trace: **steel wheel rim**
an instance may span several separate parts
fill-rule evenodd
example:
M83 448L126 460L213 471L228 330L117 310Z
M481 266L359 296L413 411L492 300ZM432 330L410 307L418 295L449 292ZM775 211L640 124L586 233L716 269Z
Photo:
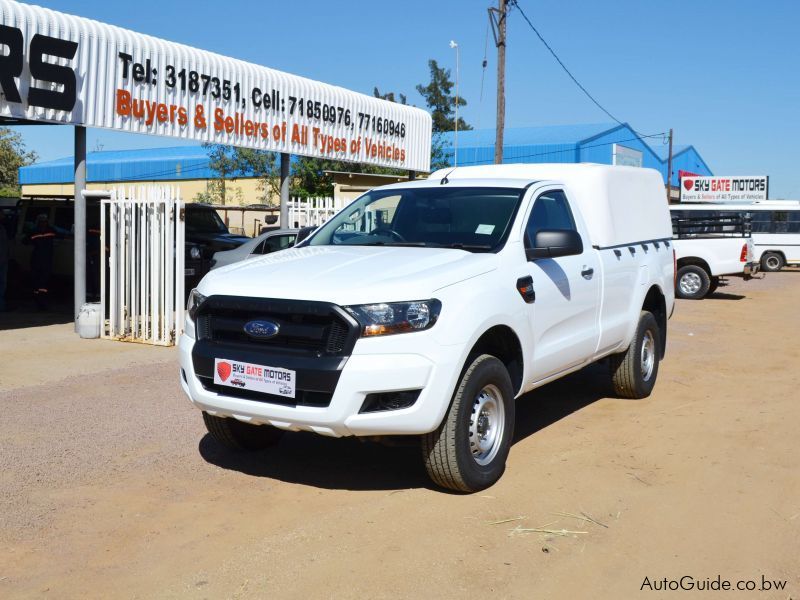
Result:
M473 458L478 465L484 466L490 463L498 454L502 445L505 426L505 412L502 394L496 386L490 384L483 387L476 396L473 402L469 425L469 438L470 450Z
M777 269L779 266L779 261L777 257L773 256L769 256L766 261L767 266L771 269Z
M702 281L699 275L693 272L689 272L682 275L679 282L679 285L682 292L687 295L694 295L702 288Z
M647 330L644 335L641 347L641 354L640 359L642 376L644 381L649 381L654 371L656 352L656 346L654 337L651 331Z

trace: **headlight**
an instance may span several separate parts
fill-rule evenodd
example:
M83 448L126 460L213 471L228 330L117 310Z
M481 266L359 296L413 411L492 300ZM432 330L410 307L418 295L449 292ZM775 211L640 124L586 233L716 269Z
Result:
M441 302L435 299L430 300L395 303L385 303L351 306L345 308L359 323L362 328L361 336L367 337L419 331L427 329L434 325L439 315L441 308Z
M187 312L191 320L194 321L196 316L197 311L199 307L206 299L206 297L199 293L196 288L190 292L187 303Z
M192 259L197 260L201 258L202 254L200 248L196 246L192 246L189 253Z

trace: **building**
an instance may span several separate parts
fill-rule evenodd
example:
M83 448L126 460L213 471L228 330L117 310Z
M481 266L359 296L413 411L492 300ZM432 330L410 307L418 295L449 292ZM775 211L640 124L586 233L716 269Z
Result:
M210 165L208 151L200 145L135 150L87 152L87 189L108 189L112 186L154 183L178 187L184 201L193 201L210 190L216 176ZM51 161L38 163L20 168L19 177L23 197L72 197L74 193L73 179L74 173L72 156ZM241 205L260 203L264 201L265 193L258 178L250 177L226 179L226 204Z
M509 128L504 131L503 163L569 163L588 162L604 164L622 164L652 168L661 172L666 185L667 173L668 149L664 136L643 137L626 124L602 123L594 124ZM494 163L495 129L458 131L458 157L457 164L463 166ZM673 147L673 172L671 186L679 186L678 173L681 169L700 175L712 175L710 168L693 146ZM445 159L451 164L455 164L455 132L443 133Z

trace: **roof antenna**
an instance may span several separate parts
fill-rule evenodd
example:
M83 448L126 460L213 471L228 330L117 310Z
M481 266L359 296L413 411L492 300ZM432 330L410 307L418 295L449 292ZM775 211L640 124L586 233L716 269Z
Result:
M449 178L448 180L449 175L453 173L456 169L456 167L455 167L450 171L441 179L440 184L441 185L445 185L449 183Z

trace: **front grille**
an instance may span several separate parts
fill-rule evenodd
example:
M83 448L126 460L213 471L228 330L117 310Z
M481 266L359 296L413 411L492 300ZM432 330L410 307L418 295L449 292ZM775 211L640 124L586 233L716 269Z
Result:
M272 352L314 356L342 356L350 353L359 333L358 325L341 307L328 303L287 300L255 299L224 296L212 296L205 301L198 311L197 324L198 339L221 345L247 347L253 350L262 349ZM244 326L252 320L268 320L280 326L278 334L270 338L252 337L245 332Z

